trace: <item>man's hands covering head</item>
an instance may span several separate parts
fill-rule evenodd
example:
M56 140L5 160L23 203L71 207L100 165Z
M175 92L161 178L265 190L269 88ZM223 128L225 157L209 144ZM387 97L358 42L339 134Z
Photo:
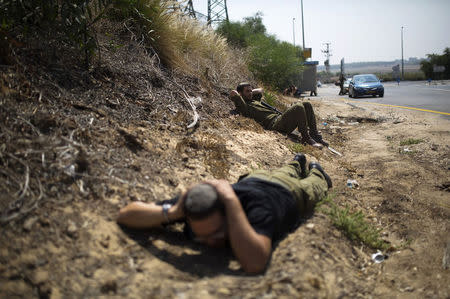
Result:
M204 183L206 183L212 185L216 190L218 194L219 198L225 205L226 207L227 202L234 201L238 200L238 197L236 195L229 182L225 180L209 180Z

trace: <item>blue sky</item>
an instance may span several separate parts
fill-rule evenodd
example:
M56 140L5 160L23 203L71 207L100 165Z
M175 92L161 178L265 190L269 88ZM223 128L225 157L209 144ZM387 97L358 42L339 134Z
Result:
M427 53L442 54L445 47L450 47L450 0L381 0L375 1L359 0L343 0L339 1L325 0L303 0L305 40L305 46L312 48L312 59L320 61L321 66L325 58L321 50L325 48L324 43L331 43L332 55L330 59L330 64L337 64L343 56L346 62L371 61L389 61L401 58L401 27L403 26L404 55L405 59L412 57L424 58ZM227 0L228 13L231 21L241 21L244 17L253 15L259 11L263 13L263 21L269 33L274 35L279 39L293 43L293 23L295 30L295 45L302 45L301 10L300 0L246 0ZM198 12L207 13L207 0L193 0L194 7Z

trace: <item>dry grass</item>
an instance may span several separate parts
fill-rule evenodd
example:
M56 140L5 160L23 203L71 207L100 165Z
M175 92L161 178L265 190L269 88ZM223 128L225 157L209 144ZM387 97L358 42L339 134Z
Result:
M231 78L230 74L236 73L239 77L249 79L250 75L245 62L245 53L234 53L238 51L228 47L226 40L217 34L210 28L196 20L187 17L182 12L177 1L147 0L141 0L137 6L139 12L136 17L138 25L133 28L136 32L136 39L143 38L154 50L162 62L174 70L193 75L206 81L231 88L230 84L235 85L238 78Z

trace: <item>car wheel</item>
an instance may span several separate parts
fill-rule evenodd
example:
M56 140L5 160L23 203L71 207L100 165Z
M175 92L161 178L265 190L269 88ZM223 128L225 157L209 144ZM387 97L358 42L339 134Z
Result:
M353 97L350 89L348 94L349 98L352 98Z
M379 94L379 97L384 97L384 93L380 93L382 94Z

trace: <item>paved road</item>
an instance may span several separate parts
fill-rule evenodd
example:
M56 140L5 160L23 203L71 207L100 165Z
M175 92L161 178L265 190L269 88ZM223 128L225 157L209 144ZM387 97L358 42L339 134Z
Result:
M383 98L378 97L374 98L369 96L355 99L352 100L394 105L403 106L442 112L450 113L450 81L438 82L440 83L435 85L433 84L429 85L424 81L406 81L397 86L397 83L389 82L383 83L385 90L385 94ZM318 89L318 94L326 96L337 95L340 87L328 84ZM346 94L345 98L349 98Z

